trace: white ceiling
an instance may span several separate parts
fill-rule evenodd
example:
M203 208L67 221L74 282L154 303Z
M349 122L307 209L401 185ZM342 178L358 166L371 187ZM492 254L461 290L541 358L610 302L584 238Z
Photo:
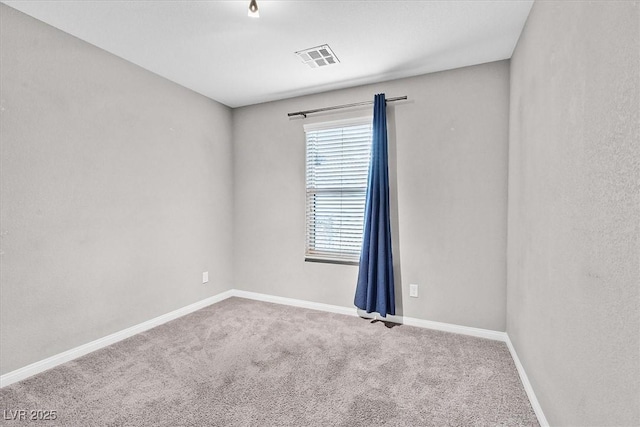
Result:
M258 0L260 19L247 17L248 0L224 1L150 1L92 0L4 1L8 5L168 79L231 107L235 107L405 77L510 58L534 0L364 1L276 1ZM293 52L328 43L341 62L336 65L313 69L302 63Z

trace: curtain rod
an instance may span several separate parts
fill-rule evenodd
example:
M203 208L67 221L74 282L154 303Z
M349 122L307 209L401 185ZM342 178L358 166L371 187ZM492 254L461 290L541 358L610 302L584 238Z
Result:
M375 103L372 101L363 101L365 102L360 102L335 106L321 108L296 112L288 113L289 118L290 117L302 115L306 118L308 114L319 112L332 110L352 107L364 105L369 105ZM401 97L388 98L385 102L392 102L402 100L406 100L408 96L399 96Z

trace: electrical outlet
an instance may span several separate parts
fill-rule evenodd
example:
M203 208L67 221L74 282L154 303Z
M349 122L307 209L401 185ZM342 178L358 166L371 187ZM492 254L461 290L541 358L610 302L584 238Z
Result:
M409 289L409 296L417 298L418 296L418 284L410 284Z
M207 283L209 279L208 274L208 272L206 271L202 273L202 283L205 284Z

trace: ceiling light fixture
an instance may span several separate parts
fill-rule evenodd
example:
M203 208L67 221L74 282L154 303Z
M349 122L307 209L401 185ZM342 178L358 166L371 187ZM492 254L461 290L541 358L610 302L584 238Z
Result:
M254 18L259 18L259 12L257 2L256 0L251 0L249 4L248 12L248 16Z

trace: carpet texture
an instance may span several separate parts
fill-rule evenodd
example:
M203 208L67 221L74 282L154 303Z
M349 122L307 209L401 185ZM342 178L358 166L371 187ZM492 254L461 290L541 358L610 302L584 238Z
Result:
M31 422L5 420L18 410L56 411L56 421L33 421L34 425L99 426L497 426L538 426L537 422L505 343L402 325L391 327L383 322L237 298L230 298L0 390L4 425L26 425Z

